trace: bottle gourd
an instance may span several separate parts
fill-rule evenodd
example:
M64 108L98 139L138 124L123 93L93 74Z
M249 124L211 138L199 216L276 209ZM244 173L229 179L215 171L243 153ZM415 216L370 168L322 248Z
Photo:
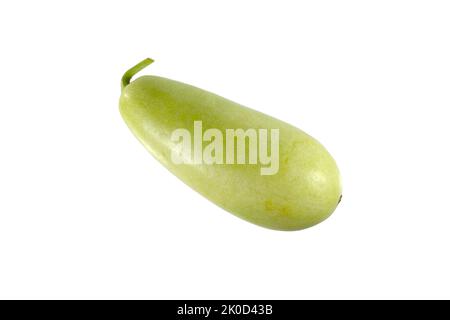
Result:
M309 135L289 124L206 91L187 84L156 76L142 76L131 82L131 77L154 61L146 58L125 73L122 79L122 90L119 104L121 115L132 132L151 154L170 171L189 186L217 205L239 217L260 226L277 230L300 230L314 225L326 219L334 211L341 199L341 186L339 170L333 158L321 144ZM185 207L195 211L186 202Z

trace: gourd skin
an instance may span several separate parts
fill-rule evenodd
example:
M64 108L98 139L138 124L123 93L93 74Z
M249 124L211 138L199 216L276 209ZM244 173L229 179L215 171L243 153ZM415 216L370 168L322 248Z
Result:
M334 160L324 147L316 140L302 131L284 122L238 104L219 96L189 85L157 76L143 76L124 86L120 100L120 111L123 118L133 133L153 156L174 174L192 188L219 206L241 218L253 223L267 228L279 230L300 230L314 225L326 219L335 209L341 198L341 187L339 171ZM279 129L279 171L273 175L260 175L261 164L173 164L171 157L171 153L176 144L171 141L171 133L178 128L189 129L193 137L193 121L202 121L203 132L210 128L216 128L223 132L227 129Z

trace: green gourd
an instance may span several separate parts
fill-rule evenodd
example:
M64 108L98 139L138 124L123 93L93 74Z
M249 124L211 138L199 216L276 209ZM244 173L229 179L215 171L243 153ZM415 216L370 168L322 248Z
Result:
M143 76L130 83L131 77L154 61L150 59L145 59L125 73L122 79L122 93L120 99L120 112L127 125L149 152L171 172L192 188L217 205L243 219L263 227L279 230L300 230L314 225L326 219L335 209L341 198L340 174L333 158L319 142L302 131L284 122L193 86L157 76ZM238 144L239 137L232 135L232 130L248 133ZM272 157L270 167L267 156L271 153ZM188 132L194 139L186 141ZM173 135L180 128L183 134ZM265 157L261 154L262 150L266 150ZM202 162L202 155L207 159Z

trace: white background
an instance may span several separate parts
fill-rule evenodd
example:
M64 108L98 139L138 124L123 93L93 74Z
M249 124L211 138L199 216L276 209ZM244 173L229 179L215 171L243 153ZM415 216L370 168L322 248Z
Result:
M54 1L6 1L0 4L0 298L237 298L310 298L450 298L449 112L450 106L450 3L446 1ZM317 226L300 232L271 231L246 223L212 204L180 182L150 156L128 130L118 113L119 82L124 71L147 56L157 61L143 73L154 74L190 83L294 124L320 140L336 158L343 176L344 194L342 202L331 218Z

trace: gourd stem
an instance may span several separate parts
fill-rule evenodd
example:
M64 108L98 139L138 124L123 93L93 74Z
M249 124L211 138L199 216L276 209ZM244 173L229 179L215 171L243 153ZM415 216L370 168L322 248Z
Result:
M121 80L121 88L122 90L129 84L132 77L137 73L149 65L154 62L154 60L149 58L146 58L131 68L127 71L126 71Z

